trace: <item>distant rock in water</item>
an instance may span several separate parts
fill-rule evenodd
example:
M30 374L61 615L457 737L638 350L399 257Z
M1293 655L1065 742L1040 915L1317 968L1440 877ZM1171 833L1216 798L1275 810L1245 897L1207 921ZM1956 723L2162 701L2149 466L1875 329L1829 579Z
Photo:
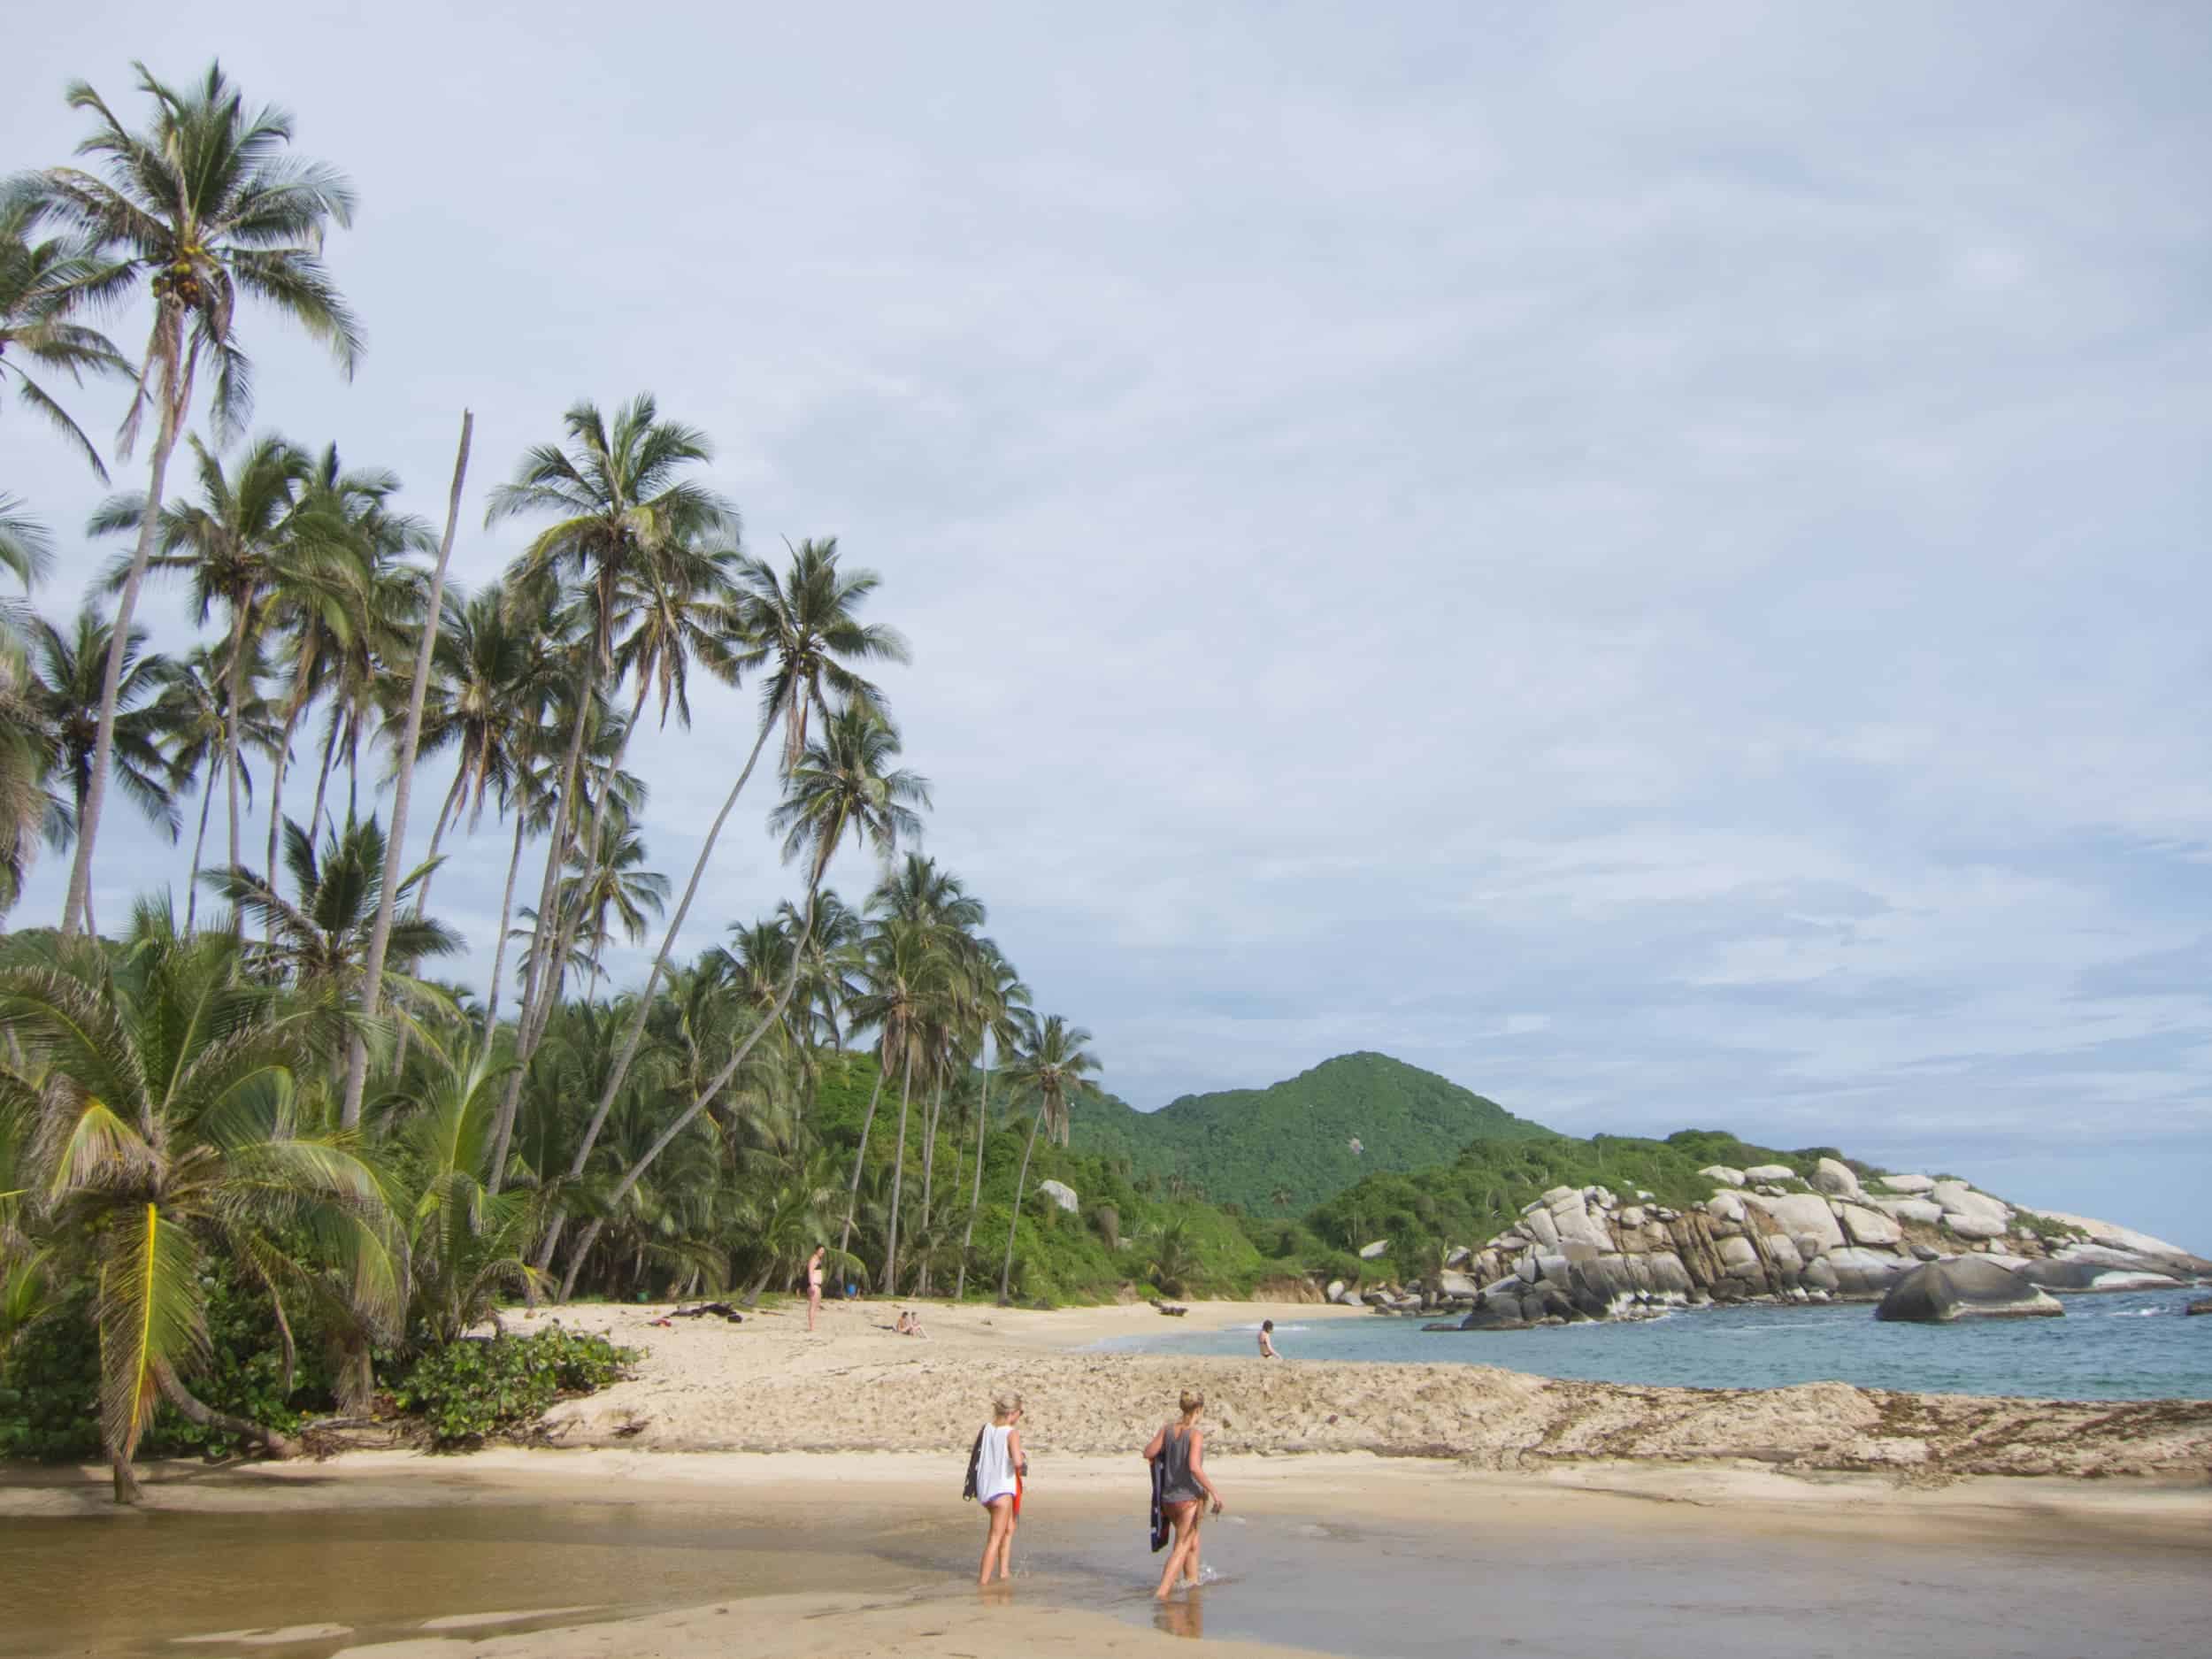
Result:
M2041 1290L2021 1273L1983 1257L1962 1256L1954 1260L1925 1263L1907 1272L1892 1286L1874 1311L1878 1321L1947 1323L1967 1318L2060 1316L2065 1310L2057 1300Z
M2186 1313L2190 1315L2212 1315L2212 1298L2206 1298L2194 1301L2187 1305Z

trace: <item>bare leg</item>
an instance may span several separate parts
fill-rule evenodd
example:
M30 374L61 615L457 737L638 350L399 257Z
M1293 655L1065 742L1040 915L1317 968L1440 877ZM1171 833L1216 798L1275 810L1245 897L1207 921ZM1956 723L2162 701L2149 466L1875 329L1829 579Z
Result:
M1002 1554L1002 1534L1010 1529L1011 1497L993 1499L986 1507L988 1519L986 1542L982 1555L978 1581L979 1587L990 1583L995 1561Z
M1166 1600L1183 1565L1187 1553L1194 1550L1198 1505L1194 1502L1180 1502L1165 1506L1175 1536L1155 1599Z
M1194 1586L1200 1582L1202 1574L1201 1559L1201 1538L1205 1512L1205 1505L1203 1500L1193 1506L1192 1517L1186 1546L1184 1574L1186 1584Z
M1013 1539L1018 1525L1018 1517L1014 1514L1011 1501L1007 1503L1007 1515L1001 1539L999 1563L999 1575L1002 1581L1010 1580L1010 1554Z
M816 1330L816 1319L821 1304L821 1293L818 1286L810 1286L809 1290L807 1330L810 1334Z

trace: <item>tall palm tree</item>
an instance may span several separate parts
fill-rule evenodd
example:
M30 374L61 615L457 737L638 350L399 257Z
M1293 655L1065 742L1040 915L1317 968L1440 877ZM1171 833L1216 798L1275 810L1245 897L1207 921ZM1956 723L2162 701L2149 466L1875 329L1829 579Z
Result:
M81 307L96 298L112 269L88 254L81 243L54 238L36 241L43 205L34 196L21 195L0 201L0 386L12 380L19 403L50 423L78 448L104 483L109 474L90 439L33 374L33 368L81 383L86 374L130 374L130 366L102 334L70 320Z
M783 834L782 855L787 863L804 856L809 869L803 926L795 943L792 969L779 1005L757 1024L725 1064L623 1177L610 1202L618 1202L653 1163L726 1088L764 1035L775 1028L795 992L816 901L828 864L848 837L887 859L901 842L920 833L918 811L930 803L928 780L895 764L902 746L888 719L872 704L850 704L835 711L818 739L810 743L787 782L785 795L770 821ZM579 1242L562 1289L565 1297L595 1234L595 1224ZM546 1237L557 1243L560 1219L557 1212ZM541 1264L549 1258L551 1245L541 1244ZM581 1156L572 1172L581 1174Z
M42 722L57 776L67 795L55 800L57 834L64 842L72 833L81 837L93 782L98 740L104 726L110 737L111 764L125 794L150 822L174 841L180 826L162 742L165 716L157 702L172 671L165 657L145 650L149 637L144 628L133 629L121 651L122 673L113 677L106 668L118 656L111 643L112 627L96 607L87 603L66 633L42 617L30 630L33 665L27 693ZM111 679L114 686L113 719L103 722L104 687Z
M366 652L381 663L403 657L412 649L419 578L403 560L408 554L428 552L434 544L421 519L392 511L389 501L400 487L396 476L386 469L344 469L334 442L314 459L301 493L302 514L332 537L334 557L326 580L283 585L270 594L264 629L282 635L288 687L283 701L284 732L273 770L266 868L276 867L284 780L290 768L294 733L316 698L358 676L356 659ZM334 744L326 747L318 794L325 783Z
M850 1193L856 1195L876 1101L884 1082L895 1072L900 1079L899 1137L894 1160L887 1239L887 1263L880 1283L887 1294L895 1294L899 1202L902 1183L903 1156L913 1075L918 1063L926 1070L931 1061L933 1023L949 995L949 961L923 923L892 917L870 930L854 969L861 990L850 1008L854 1024L878 1031L878 1079L856 1155ZM840 1249L849 1248L853 1201L849 1196L845 1238Z
M686 473L712 458L711 444L697 428L660 419L654 397L641 393L618 411L611 426L588 399L572 406L563 419L571 447L541 443L526 453L511 481L493 490L486 524L517 517L552 518L517 560L509 581L520 593L563 586L574 592L582 636L573 657L573 706L612 688L621 666L618 655L626 622L653 618L657 608L640 601L666 574L675 549L736 540L735 510ZM541 1038L578 918L557 917L559 873L572 836L585 726L577 723L554 785L554 818L536 910L556 933L555 947L540 955L540 976L526 976L517 1031L517 1057L525 1067ZM639 675L641 706L648 674L663 665L641 657L628 664ZM518 1072L503 1105L503 1119L511 1123L523 1076ZM663 647L680 649L680 635L662 634Z
M993 1073L992 1050L1002 1064L1008 1051L1033 1041L1032 993L995 943L987 939L979 941L979 962L967 981L968 1015L974 1021L982 1063L982 1094L977 1119L977 1144L973 1182L960 1253L955 1300L964 1296L967 1267L982 1183L985 1152L989 1134L989 1087Z
M100 1348L100 1422L119 1502L138 1496L129 1462L159 1397L197 1423L219 1427L286 1456L298 1449L283 1433L212 1410L191 1394L184 1378L208 1348L203 1261L220 1251L272 1294L300 1271L296 1240L319 1237L345 1253L367 1299L390 1301L396 1283L374 1228L359 1224L380 1207L378 1181L344 1140L319 1133L298 1118L288 1081L322 1059L312 1010L280 1011L238 971L242 941L229 930L182 935L165 913L141 907L129 950L113 964L96 949L65 950L50 966L0 971L0 1012L25 1048L26 1060L0 1076L10 1106L35 1115L33 1185L56 1246L82 1258L97 1288L94 1309Z
M227 659L224 676L229 702L223 761L227 784L229 864L242 864L240 710L249 692L244 671L269 603L282 590L289 606L347 615L347 568L354 555L342 518L311 510L303 500L312 462L305 453L279 436L269 435L254 442L232 470L196 438L187 439L196 459L200 500L165 504L158 510L157 549L146 569L189 574L196 621L204 625L218 606L226 613ZM127 493L102 504L90 524L95 534L135 531L148 516L144 498ZM118 562L110 573L110 586L119 588L133 580L135 557Z
M584 918L578 939L588 950L595 981L603 976L603 953L618 931L633 946L644 937L650 921L664 912L671 884L664 874L642 867L646 851L641 833L627 810L618 810L603 819L598 848L577 847L572 855L560 896L564 910L575 910Z
M169 457L188 419L198 369L212 365L212 416L219 438L238 432L250 414L251 365L232 327L241 294L270 304L330 348L349 378L363 343L354 319L319 257L326 227L349 224L354 203L350 186L334 168L287 156L292 119L273 106L252 113L216 64L196 83L173 89L137 64L140 88L152 103L151 127L140 133L127 128L88 83L72 84L69 106L92 113L96 125L77 152L96 158L99 173L57 166L39 176L46 210L113 268L97 285L103 297L117 298L143 278L151 285L155 314L130 408L119 435L119 453L128 455L150 402L157 420L139 539L119 599L90 781L63 916L64 936L73 935L88 897L127 641L155 539Z
M626 1073L654 990L665 972L725 825L779 720L786 732L785 771L787 777L802 758L808 710L826 709L830 694L844 699L848 706L881 710L887 706L879 690L856 671L859 665L879 661L906 662L910 655L902 636L888 626L862 622L858 611L881 582L870 569L842 570L833 539L803 541L793 550L789 570L784 577L759 560L747 557L736 567L737 596L728 630L736 645L734 668L764 674L761 721L752 749L706 834L689 879L664 935L594 1121L601 1123ZM810 925L794 935L803 941L812 933Z
M196 926L197 892L209 819L219 779L223 778L231 725L231 704L227 689L228 654L224 648L203 643L171 667L157 705L173 787L180 793L194 780L204 779L188 883L186 931ZM267 698L250 688L240 704L239 721L243 743L265 753L274 750L280 733ZM242 677L248 687L257 687L266 679L265 667L257 652L246 662ZM242 764L238 776L250 805L255 785L250 769Z
M1093 1040L1087 1030L1069 1025L1061 1015L1051 1015L1036 1026L1030 1040L1017 1050L1008 1071L1017 1090L1034 1095L1037 1103L1018 1182L1000 1286L1001 1303L1009 1299L1016 1237L1029 1166L1041 1127L1064 1146L1069 1141L1072 1097L1097 1091L1092 1079L1101 1067L1086 1046Z

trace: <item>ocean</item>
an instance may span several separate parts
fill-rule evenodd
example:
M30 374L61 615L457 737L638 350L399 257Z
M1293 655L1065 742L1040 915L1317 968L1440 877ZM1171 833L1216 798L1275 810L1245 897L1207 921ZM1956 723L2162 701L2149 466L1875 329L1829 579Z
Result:
M1285 1357L1340 1361L1485 1363L1548 1377L1631 1384L1714 1387L1771 1387L1831 1379L1884 1389L2083 1400L2212 1399L2212 1317L2185 1317L2187 1302L2206 1294L2200 1290L2066 1296L2064 1317L1927 1325L1877 1322L1870 1303L1845 1303L1798 1307L1750 1306L1680 1310L1653 1320L1582 1324L1505 1333L1426 1333L1420 1320L1393 1317L1277 1323L1276 1345ZM1125 1351L1242 1356L1254 1352L1257 1323L1215 1332L1113 1339L1102 1346Z

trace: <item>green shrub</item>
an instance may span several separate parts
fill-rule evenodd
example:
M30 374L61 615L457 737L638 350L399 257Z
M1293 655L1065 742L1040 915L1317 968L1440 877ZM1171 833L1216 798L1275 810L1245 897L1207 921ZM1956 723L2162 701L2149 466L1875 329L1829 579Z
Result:
M616 1347L603 1337L553 1328L522 1336L461 1340L426 1352L400 1381L394 1394L402 1409L422 1413L436 1446L449 1448L475 1444L493 1435L518 1432L535 1423L561 1395L588 1393L621 1379L635 1352Z

